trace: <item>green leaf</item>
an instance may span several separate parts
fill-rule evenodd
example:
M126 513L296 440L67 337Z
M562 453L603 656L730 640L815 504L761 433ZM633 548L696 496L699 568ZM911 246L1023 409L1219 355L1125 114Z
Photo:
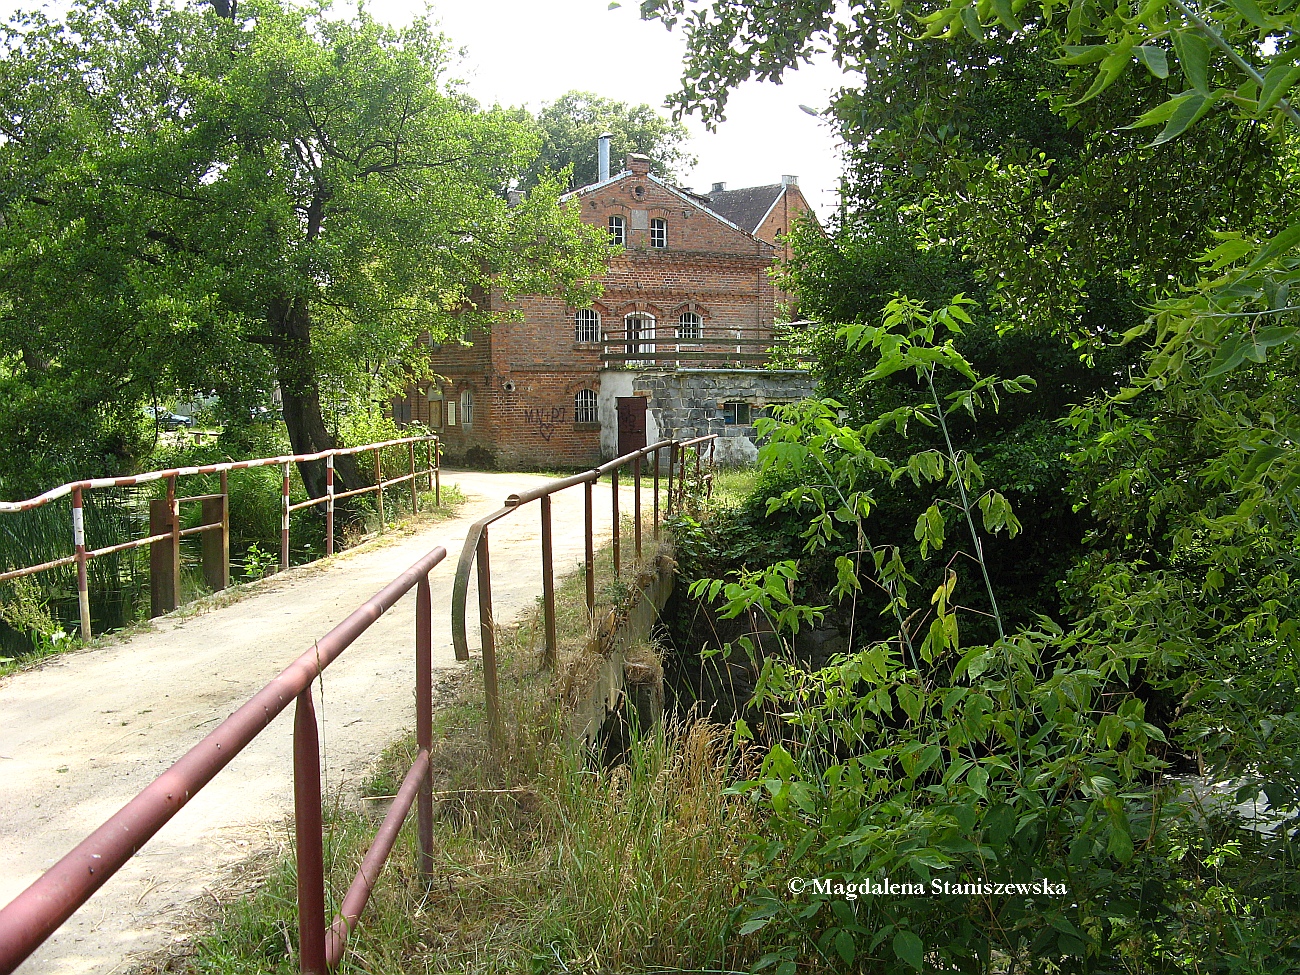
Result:
M835 934L834 945L837 952L846 964L852 965L856 954L856 946L853 936L849 931L842 929Z
M1178 106L1165 127L1149 147L1155 147L1170 141L1180 135L1203 116L1217 102L1217 96L1204 96L1195 92Z
M1247 346L1244 340L1245 336L1238 334L1227 336L1221 343L1206 373L1206 378L1213 378L1226 373L1236 368L1244 360L1247 350Z
M1015 16L1013 10L1011 0L993 0L993 8L999 20L1008 31L1017 32L1024 29Z
M1131 124L1122 128L1129 129L1137 129L1167 122L1184 102L1193 97L1200 97L1191 92L1173 97L1141 115Z
M1256 473L1269 466L1274 460L1286 454L1286 450L1276 445L1266 445L1255 450L1251 457L1250 461L1242 475L1242 481L1249 481Z
M1207 77L1210 52L1207 40L1196 30L1191 28L1172 32L1174 45L1182 73L1194 90L1207 97L1210 95Z
M1156 78L1163 79L1169 77L1169 69L1165 49L1151 45L1143 45L1136 48L1135 52L1138 58Z
M744 936L754 933L760 930L764 927L771 921L770 917L766 918L757 918L751 919L743 923L738 931L739 935Z
M1127 863L1132 859L1134 851L1133 841L1127 830L1116 825L1111 831L1107 851L1122 863Z
M893 947L897 957L918 971L922 970L924 962L924 947L922 941L915 933L908 931L898 931L893 940Z
M1265 17L1259 7L1254 0L1228 0L1229 4L1247 21L1257 28L1268 30L1274 26Z
M1271 66L1265 76L1260 92L1257 116L1261 116L1271 109L1281 100L1300 77L1300 65L1290 65L1280 61Z
M980 22L977 14L974 8L970 6L966 6L961 9L960 15L962 22L970 36L982 44L986 39L986 35Z
M1277 234L1265 244L1246 268L1247 272L1255 271L1270 263L1276 258L1293 250L1300 242L1300 222L1296 222Z

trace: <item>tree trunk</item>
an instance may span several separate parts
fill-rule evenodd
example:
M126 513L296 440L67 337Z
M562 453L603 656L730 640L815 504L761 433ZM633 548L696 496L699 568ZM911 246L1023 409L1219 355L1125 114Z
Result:
M310 311L305 298L278 299L272 303L268 317L271 334L275 340L271 347L275 359L284 415L293 452L298 454L313 453L337 447L337 442L330 433L322 415L316 367L311 355ZM352 490L370 482L361 473L353 455L342 455L335 458L336 491ZM310 497L319 498L326 493L326 466L323 460L298 463L299 474Z

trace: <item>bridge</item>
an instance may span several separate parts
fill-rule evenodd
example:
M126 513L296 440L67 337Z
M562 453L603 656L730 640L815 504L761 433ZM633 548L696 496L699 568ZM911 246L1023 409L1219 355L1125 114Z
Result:
M414 725L426 737L434 690L474 648L482 652L491 695L492 618L511 619L541 600L553 611L553 568L577 567L617 531L618 513L667 504L674 490L668 470L660 489L658 456L668 451L679 488L686 470L684 445L665 443L557 483L535 475L443 471L469 498L455 518L376 541L254 584L243 597L200 613L175 612L99 648L64 654L0 682L0 905L0 973L108 973L175 937L188 906L249 854L276 846L296 803L299 852L320 844L320 797L356 787L383 747ZM380 833L378 863L365 867L333 928L325 931L322 892L305 891L302 971L332 969L386 854ZM390 833L430 785L416 763ZM639 468L653 454L655 483L643 499L640 477L618 484L619 470ZM466 644L465 608L477 602L485 612L476 647ZM239 745L234 759L210 753L228 739ZM464 551L458 572L439 564L447 553ZM487 581L487 526L499 522L490 543L491 577ZM149 825L157 835L121 836ZM94 877L98 862L122 861ZM541 518L520 511L536 500ZM300 860L300 884L314 882ZM298 697L296 717L286 705Z

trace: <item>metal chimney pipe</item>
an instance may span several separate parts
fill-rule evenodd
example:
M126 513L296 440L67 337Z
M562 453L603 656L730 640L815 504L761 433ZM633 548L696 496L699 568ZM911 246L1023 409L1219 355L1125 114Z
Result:
M610 177L610 150L612 134L607 132L600 135L598 141L598 182L606 182Z

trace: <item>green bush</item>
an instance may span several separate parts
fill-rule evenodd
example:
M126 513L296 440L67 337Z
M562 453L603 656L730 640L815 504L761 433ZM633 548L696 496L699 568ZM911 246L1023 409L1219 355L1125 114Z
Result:
M787 486L766 500L765 512L799 517L803 547L834 567L833 581L813 604L800 598L801 563L790 559L691 584L692 594L720 604L723 618L762 618L777 639L740 638L739 645L761 668L750 710L734 734L765 746L761 770L731 790L750 799L759 826L750 838L751 892L740 931L772 947L763 962L786 974L805 962L879 971L1284 971L1300 964L1300 891L1292 804L1284 791L1273 831L1243 828L1229 808L1259 792L1258 779L1247 774L1237 795L1204 798L1168 775L1178 728L1212 729L1246 698L1186 695L1177 725L1150 720L1142 692L1150 649L1098 625L1064 629L1047 619L1013 628L1008 623L984 553L991 537L1022 531L1017 517L971 453L955 448L949 424L959 410L975 416L1029 387L1029 380L981 377L947 338L969 321L961 297L934 313L903 298L890 303L883 326L848 326L841 333L852 349L874 358L873 377L910 372L915 394L863 426L845 426L834 402L805 402L762 424L764 486ZM898 544L873 539L878 494L905 480L922 500L911 531L920 563L939 562L938 584L919 584ZM793 661L794 636L844 602L850 605L850 650L813 674ZM893 461L874 451L882 433L918 427L931 431L916 452ZM1295 712L1292 670L1273 669L1274 706ZM1253 716L1266 736L1291 722L1286 713L1268 717L1255 698ZM1259 760L1285 762L1286 755L1262 744L1241 749ZM892 624L887 638L857 621L878 612ZM943 397L935 390L940 369L965 378ZM881 891L860 885L887 881L918 887Z

